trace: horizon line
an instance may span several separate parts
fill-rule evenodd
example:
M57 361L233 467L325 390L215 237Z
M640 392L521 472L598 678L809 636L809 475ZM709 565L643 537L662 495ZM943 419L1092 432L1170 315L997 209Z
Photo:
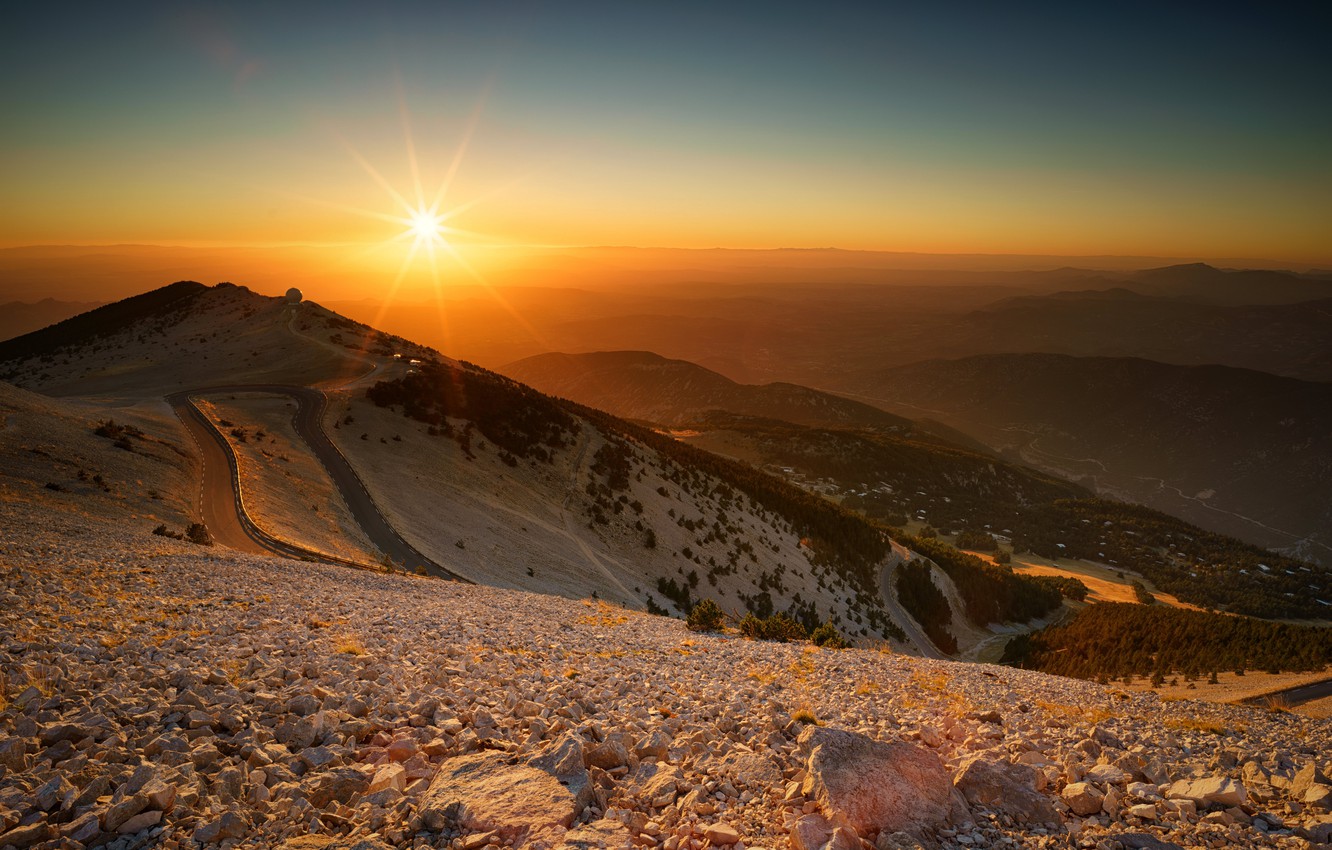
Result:
M832 253L914 257L955 258L990 258L1052 260L1143 260L1176 265L1202 263L1222 268L1321 271L1332 271L1332 258L1321 260L1280 260L1271 258L1210 256L1198 254L1073 253L980 251L933 251L875 248L853 248L834 246L804 246L740 247L719 245L685 246L653 245L532 243L477 244L462 242L457 246L475 249L563 250L572 251L650 251L762 253ZM93 243L61 242L0 245L0 251L13 251L49 249L149 249L172 250L265 250L363 247L370 243L354 241L336 242L184 243L120 242Z

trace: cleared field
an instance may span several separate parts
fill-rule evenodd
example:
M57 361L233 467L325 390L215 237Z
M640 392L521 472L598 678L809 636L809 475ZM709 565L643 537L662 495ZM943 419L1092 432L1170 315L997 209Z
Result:
M1242 677L1231 672L1219 673L1215 686L1203 679L1190 683L1184 681L1183 676L1167 678L1165 686L1150 688L1149 680L1144 677L1121 687L1134 692L1154 691L1167 700L1199 700L1217 703L1237 703L1289 688L1324 680L1332 675L1332 667L1319 672L1270 674L1261 672L1247 672ZM1332 716L1332 697L1312 701L1293 707L1291 711L1306 716L1320 718Z
M1083 582L1089 589L1087 602L1117 602L1134 603L1138 600L1132 585L1133 580L1140 580L1156 598L1158 602L1173 607L1194 610L1203 610L1196 606L1186 603L1171 595L1160 591L1144 578L1136 573L1121 570L1096 562L1073 559L1051 560L1027 553L1020 556L1014 555L1010 565L1015 572L1028 575L1073 578ZM968 553L995 564L993 554L968 550Z

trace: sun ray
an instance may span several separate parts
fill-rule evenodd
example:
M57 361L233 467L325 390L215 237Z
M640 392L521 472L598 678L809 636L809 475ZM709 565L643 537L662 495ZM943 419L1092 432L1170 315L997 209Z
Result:
M442 246L469 275L486 290L489 295L518 323L520 327L530 335L532 339L547 348L552 348L548 341L537 331L535 327L522 316L520 312L509 303L501 294L497 288L456 251L452 245L443 241Z
M444 200L455 176L460 168L472 139L479 124L480 118L488 100L494 85L494 77L487 79L475 106L469 115L468 120L458 147L432 202L432 208L438 209Z
M334 134L345 147L352 157L374 180L382 188L404 209L409 211L413 209L413 205L395 189L389 181L362 156L350 142L340 135Z
M413 181L418 209L425 209L425 197L411 124L410 113L406 103L404 88L401 75L395 72L395 84L400 118L402 125L409 167ZM436 207L432 204L432 213Z

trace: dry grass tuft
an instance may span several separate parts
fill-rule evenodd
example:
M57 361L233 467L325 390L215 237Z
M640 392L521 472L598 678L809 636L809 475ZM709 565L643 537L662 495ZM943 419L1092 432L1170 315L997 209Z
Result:
M775 669L755 667L749 670L746 674L746 678L763 685L767 685L776 681L779 677Z
M612 605L599 599L596 603L596 613L590 613L576 618L575 623L581 625L589 625L607 627L615 627L628 621L628 617L621 608ZM591 600L584 600L585 605L592 606Z
M793 713L792 719L804 724L817 726L822 724L813 711L807 707L802 707Z
M363 656L366 652L365 646L359 636L349 633L340 636L334 639L334 647L335 651L340 653L358 656Z
M1106 708L1093 708L1081 705L1072 705L1041 700L1035 700L1035 706L1051 715L1066 718L1074 718L1094 724L1120 716Z

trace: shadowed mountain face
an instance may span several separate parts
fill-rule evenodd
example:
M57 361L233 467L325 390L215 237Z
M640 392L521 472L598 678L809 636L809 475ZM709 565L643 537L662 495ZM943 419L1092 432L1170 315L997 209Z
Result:
M644 351L619 351L582 354L545 353L510 364L501 371L546 393L563 397L625 417L669 425L691 424L710 411L724 410L733 413L810 425L887 429L904 432L914 429L911 421L874 407L831 394L788 383L749 385L737 383L718 373L686 361L669 359Z
M855 389L904 415L926 415L938 418L1032 464L1092 483L1100 490L1151 505L1202 526L1273 547L1288 547L1325 563L1332 555L1332 400L1332 384L1301 381L1252 371L1216 366L1183 367L1130 358L1079 358L1056 355L1027 354L983 356L950 361L930 361L886 370L856 381Z
M1059 428L1039 421L1018 454L1011 446L1008 461L956 439L939 439L943 425L879 428L856 423L876 421L872 416L839 419L823 425L794 424L790 419L810 416L809 407L786 408L787 421L735 412L770 388L740 386L697 366L640 352L612 352L587 355L548 355L513 364L510 370L543 388L626 415L686 426L677 437L695 446L742 461L790 479L892 526L927 523L943 530L992 529L1011 535L1015 545L1052 559L1069 554L1140 571L1192 602L1275 616L1283 611L1321 617L1323 606L1304 595L1293 601L1285 592L1312 592L1322 578L1304 583L1301 563L1283 560L1279 580L1255 566L1278 556L1145 508L1092 498L1092 492L1059 476L1032 469L1027 462L1085 478L1086 472L1051 462L1053 440L1069 440L1079 411L1097 412L1108 429L1095 435L1105 442L1118 433L1143 450L1138 462L1151 467L1178 447L1160 445L1166 434L1143 441L1137 416L1166 420L1152 400L1165 395L1186 418L1198 399L1228 388L1262 397L1258 388L1231 387L1231 371L1262 383L1272 376L1238 370L1202 369L1195 388L1183 377L1172 383L1164 375L1191 371L1138 360L1106 361L1103 384L1121 397L1143 396L1138 407L1124 408L1125 420L1116 419L1115 403L1098 399L1082 359L1052 356L1046 383L1056 386L1041 402L1058 408ZM1202 453L1180 457L1197 465L1211 462L1211 451L1237 451L1245 444L1241 435L1236 442L1212 441ZM1000 390L999 397L1014 403L1010 416L1029 411L1020 402L1025 388L1014 379L1010 395ZM1105 487L1110 477L1091 460L1093 473L1086 483ZM996 445L1008 446L1017 431L1000 431ZM999 381L1001 370L978 379L982 387ZM1193 449L1202 437L1190 432L1182 449ZM927 373L920 382L929 388L944 382ZM1037 369L1014 368L1018 376ZM1171 434L1185 433L1176 423Z

